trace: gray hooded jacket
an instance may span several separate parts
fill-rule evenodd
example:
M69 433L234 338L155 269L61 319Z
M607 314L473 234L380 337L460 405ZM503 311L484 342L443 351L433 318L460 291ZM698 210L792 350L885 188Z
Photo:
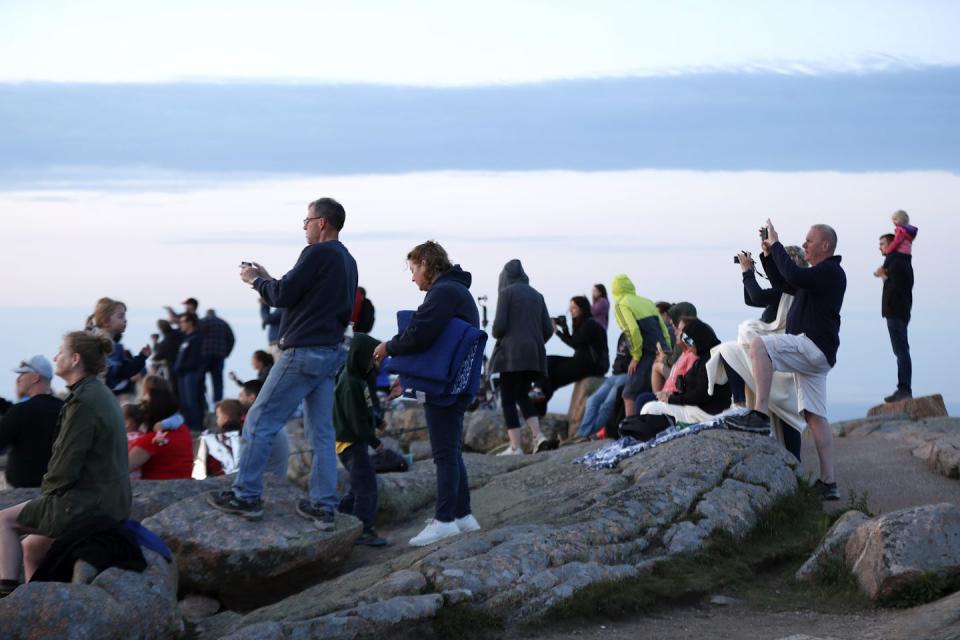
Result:
M497 341L491 361L492 372L509 372L530 371L547 373L547 361L544 343L551 337L554 331L548 311L541 294L529 285L529 280L519 260L513 259L506 263L500 275L498 299L492 334Z

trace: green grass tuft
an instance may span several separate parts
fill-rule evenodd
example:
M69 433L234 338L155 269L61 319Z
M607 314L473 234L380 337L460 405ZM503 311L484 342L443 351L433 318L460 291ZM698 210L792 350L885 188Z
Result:
M925 572L919 576L915 577L880 600L881 606L896 608L907 608L924 604L934 601L960 588L960 576L951 579L933 572Z

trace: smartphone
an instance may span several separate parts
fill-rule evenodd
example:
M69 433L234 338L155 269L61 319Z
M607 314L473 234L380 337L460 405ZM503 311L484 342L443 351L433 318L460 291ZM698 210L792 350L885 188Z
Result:
M768 228L765 226L760 228L760 236L763 241L766 241L768 238Z

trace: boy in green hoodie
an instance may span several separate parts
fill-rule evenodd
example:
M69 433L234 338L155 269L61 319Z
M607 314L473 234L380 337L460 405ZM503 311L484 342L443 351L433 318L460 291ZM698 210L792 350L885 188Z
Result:
M387 540L379 536L372 525L377 506L378 494L376 473L367 447L383 448L375 433L382 420L377 404L376 381L378 368L373 359L373 353L379 341L364 333L354 333L345 365L338 376L334 397L333 418L336 436L336 451L341 462L350 474L350 490L341 500L338 510L355 516L363 523L363 532L354 544L370 546L383 546L388 544Z
M628 367L628 377L622 394L626 416L636 415L636 397L640 392L651 392L651 370L657 352L656 344L660 343L662 350L669 351L672 347L672 342L667 328L655 304L650 300L638 295L632 282L625 274L619 274L613 278L611 290L614 299L613 310L617 324L628 338L631 361Z

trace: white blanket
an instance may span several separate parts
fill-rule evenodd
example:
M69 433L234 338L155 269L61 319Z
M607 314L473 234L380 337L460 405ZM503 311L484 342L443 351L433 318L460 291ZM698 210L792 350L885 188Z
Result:
M748 320L741 323L738 329L738 340L723 343L711 349L711 357L706 366L708 376L709 392L712 396L714 384L722 384L727 382L727 375L720 361L721 356L726 363L745 380L748 406L754 406L756 384L752 372L749 352L750 344L755 337L777 333L784 333L787 314L794 297L785 293L781 298L777 316L773 322L767 323L757 320ZM778 419L802 433L807 424L799 411L796 382L793 374L774 372L770 395L770 412L776 428Z

